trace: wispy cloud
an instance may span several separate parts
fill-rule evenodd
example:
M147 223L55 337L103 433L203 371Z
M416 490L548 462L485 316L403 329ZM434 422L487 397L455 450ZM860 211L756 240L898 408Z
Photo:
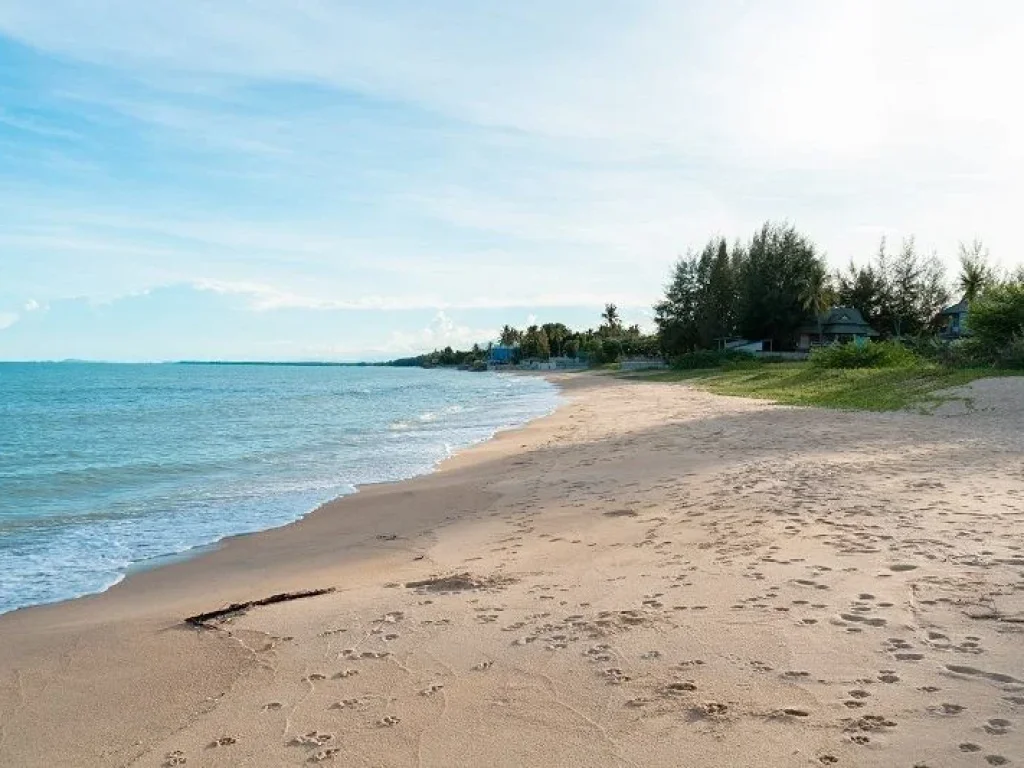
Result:
M917 234L920 245L952 261L957 241L980 235L1004 263L1016 259L1015 202L1024 197L1024 155L1012 127L1024 122L1014 74L1024 67L1019 37L1024 7L1010 0L963 4L908 0L788 0L760 5L738 0L544 3L532 0L501 6L445 0L427 5L400 0L361 5L309 0L285 5L267 0L103 1L103 24L95 24L96 8L70 0L0 0L0 61L17 76L0 84L0 202L5 218L0 239L4 312L17 313L30 296L43 303L79 295L106 300L162 286L193 286L257 312L552 307L597 307L607 299L638 306L654 302L674 257L713 233L744 237L766 218L788 218L810 234L837 263L870 255L879 236Z

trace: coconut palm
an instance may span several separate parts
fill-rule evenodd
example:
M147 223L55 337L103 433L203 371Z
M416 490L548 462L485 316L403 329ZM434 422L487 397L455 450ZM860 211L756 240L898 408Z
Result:
M820 342L823 333L822 324L822 316L829 309L833 297L831 287L823 269L814 269L809 272L804 279L799 298L803 310L814 316L818 330L818 337Z
M610 330L614 331L619 329L621 325L621 320L617 306L613 303L607 303L602 316Z
M958 281L958 285L967 301L972 302L988 287L994 282L994 274L992 269L988 264L988 251L979 240L975 239L970 246L960 243L959 250L959 256L961 271Z

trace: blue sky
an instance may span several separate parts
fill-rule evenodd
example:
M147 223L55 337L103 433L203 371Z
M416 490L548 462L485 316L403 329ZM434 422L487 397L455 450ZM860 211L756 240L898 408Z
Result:
M486 340L503 324L558 319L585 326L596 322L603 301L616 301L628 320L645 323L675 257L715 233L745 237L766 218L787 218L815 239L836 265L869 257L881 236L908 236L953 265L957 241L981 237L1005 266L1020 259L1011 228L1024 193L1018 72L1024 71L1024 8L1017 2L876 1L606 0L504 3L294 0L93 0L0 0L0 359L379 358Z

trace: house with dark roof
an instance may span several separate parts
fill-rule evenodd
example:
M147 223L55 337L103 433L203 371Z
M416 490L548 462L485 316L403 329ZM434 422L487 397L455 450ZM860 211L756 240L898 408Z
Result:
M799 330L798 350L808 350L813 346L836 343L863 342L880 334L870 327L857 309L849 307L835 307L823 313L815 320L809 320Z
M955 340L969 334L966 325L969 307L969 302L965 296L959 303L946 307L939 313L944 326L940 332L940 337L946 340Z

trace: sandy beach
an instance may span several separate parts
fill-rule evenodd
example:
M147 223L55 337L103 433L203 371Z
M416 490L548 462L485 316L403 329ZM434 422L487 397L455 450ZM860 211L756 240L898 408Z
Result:
M970 413L953 404L934 415L863 413L795 408L710 394L688 387L581 374L558 378L567 402L554 414L460 454L432 475L401 483L368 487L284 528L232 539L202 557L135 574L104 594L0 616L0 765L6 766L551 766L962 766L1024 764L1024 379L983 380L972 385ZM186 618L269 596L313 590L326 593L259 606L188 624Z

